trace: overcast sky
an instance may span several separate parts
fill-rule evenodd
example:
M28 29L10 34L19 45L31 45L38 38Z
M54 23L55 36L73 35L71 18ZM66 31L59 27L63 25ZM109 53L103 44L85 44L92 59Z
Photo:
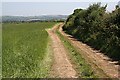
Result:
M116 2L120 1L120 0L0 0L3 2Z
M94 2L13 2L15 1L11 2L8 2L5 0L7 2L3 2L2 5L2 15L18 16L32 16L47 15L68 15L72 13L74 9L79 8L81 8L86 9L89 5L93 3ZM102 5L108 4L107 11L111 11L115 9L115 5L118 4L118 1L114 2L102 2Z

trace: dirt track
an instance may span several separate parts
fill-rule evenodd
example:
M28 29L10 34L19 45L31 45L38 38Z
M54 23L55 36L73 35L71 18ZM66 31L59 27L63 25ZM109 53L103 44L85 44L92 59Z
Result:
M106 56L101 53L100 52L93 49L89 46L79 41L78 41L69 35L63 32L62 27L63 24L58 24L56 25L51 29L47 30L47 31L49 34L53 42L52 43L53 50L54 56L53 54L54 58L54 61L51 72L51 77L56 78L54 77L65 78L76 78L77 73L76 72L73 68L73 67L68 58L67 53L67 52L64 47L61 41L55 32L58 28L59 26L59 31L64 37L68 39L75 48L79 50L83 58L85 58L86 62L90 64L91 66L92 64L92 69L97 73L95 74L101 75L98 77L103 78L107 77L114 78L118 78L118 76L120 76L119 71L118 73L118 69L119 65L114 64L118 62L114 62L110 61L110 59Z
M63 36L67 38L72 44L72 45L80 51L82 56L86 59L86 61L92 65L93 69L95 69L96 68L96 73L97 73L102 76L104 76L101 78L107 77L105 76L100 72L98 70L97 72L98 68L103 72L108 76L112 78L118 78L118 75L120 78L120 72L118 72L118 69L119 65L116 65L114 64L118 62L113 61L115 62L110 61L110 59L109 58L98 51L95 50L89 46L73 38L71 38L73 37L63 32L62 27L62 25L59 29L59 30ZM97 68L95 67L99 67Z
M76 76L76 72L73 68L72 65L67 57L67 52L64 47L61 41L55 32L55 31L57 28L58 24L56 25L51 29L47 30L48 33L52 40L52 44L53 52L54 59L51 72L50 71L50 76L53 78L57 77L58 78L75 78Z

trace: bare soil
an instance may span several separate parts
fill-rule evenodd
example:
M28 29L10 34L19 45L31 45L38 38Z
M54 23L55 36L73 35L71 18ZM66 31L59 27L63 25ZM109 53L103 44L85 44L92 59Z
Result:
M68 38L68 39L74 47L78 49L85 60L91 65L94 70L96 70L96 73L102 76L102 78L107 77L107 76L111 78L116 78L120 77L120 71L119 73L118 69L120 66L117 61L111 61L111 59L107 57L107 56L100 52L92 48L86 44L83 43L77 40L70 35L69 35L65 33L64 32L62 29L62 25L63 25L62 23L59 29L59 30L64 37ZM59 39L57 42L58 43L56 43L53 45L58 44L55 46L59 45L57 46L61 46L61 48L64 47L60 45L61 43ZM55 40L56 37L57 39L57 35L55 38L55 34L54 34L53 38L54 36L53 40ZM63 55L62 54L60 55L59 56L59 57ZM98 69L98 68L102 70L101 71L99 70ZM63 53L62 51L61 53ZM62 58L64 58L63 56ZM72 72L71 73L72 75Z
M68 53L67 52L61 41L55 32L58 27L60 24L55 25L52 29L48 29L47 31L50 37L51 37L52 42L53 56L54 57L53 61L54 59L52 67L50 74L50 77L53 78L76 78L77 76L76 77L76 72L73 68L73 66L69 60L67 56Z

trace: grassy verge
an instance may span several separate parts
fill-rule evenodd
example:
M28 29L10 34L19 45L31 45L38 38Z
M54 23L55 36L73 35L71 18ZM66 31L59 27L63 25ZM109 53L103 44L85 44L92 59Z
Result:
M71 54L67 54L70 56L72 63L74 63L76 67L76 71L78 72L78 76L84 78L96 78L97 77L92 70L90 65L85 62L84 58L82 58L82 57L77 49L74 48L68 40L69 39L65 38L58 30L56 32L58 36L59 36L65 47L69 52Z
M44 59L39 63L39 67L40 67L38 70L38 71L35 72L41 73L38 75L40 78L46 78L49 77L49 74L50 74L50 69L51 69L52 63L53 62L53 59L52 59L53 58L53 54L52 54L53 52L52 52L52 49L51 49L52 47L51 47L51 40L50 37L48 37L48 44L46 50L45 56ZM39 72L38 71L39 71Z

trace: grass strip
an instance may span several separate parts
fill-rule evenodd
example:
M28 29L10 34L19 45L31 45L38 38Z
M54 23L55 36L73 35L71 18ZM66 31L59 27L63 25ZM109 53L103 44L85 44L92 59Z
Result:
M70 42L69 42L67 38L66 38L57 30L56 32L59 37L63 43L66 49L68 50L69 54L68 55L70 56L72 63L74 63L76 67L76 69L75 69L77 72L79 77L82 78L97 78L97 75L94 74L93 70L92 70L90 65L85 62L84 58L81 57L83 56L81 56L79 51L72 46Z
M50 71L52 65L53 59L52 60L53 56L52 52L53 54L51 47L52 49L51 44L51 40L49 36L48 39L48 44L46 50L45 56L43 60L43 61L40 62L39 67L40 65L40 69L41 70L35 71L42 74L38 75L40 79L41 78L45 78L49 77ZM40 72L38 72L38 71L39 71Z

